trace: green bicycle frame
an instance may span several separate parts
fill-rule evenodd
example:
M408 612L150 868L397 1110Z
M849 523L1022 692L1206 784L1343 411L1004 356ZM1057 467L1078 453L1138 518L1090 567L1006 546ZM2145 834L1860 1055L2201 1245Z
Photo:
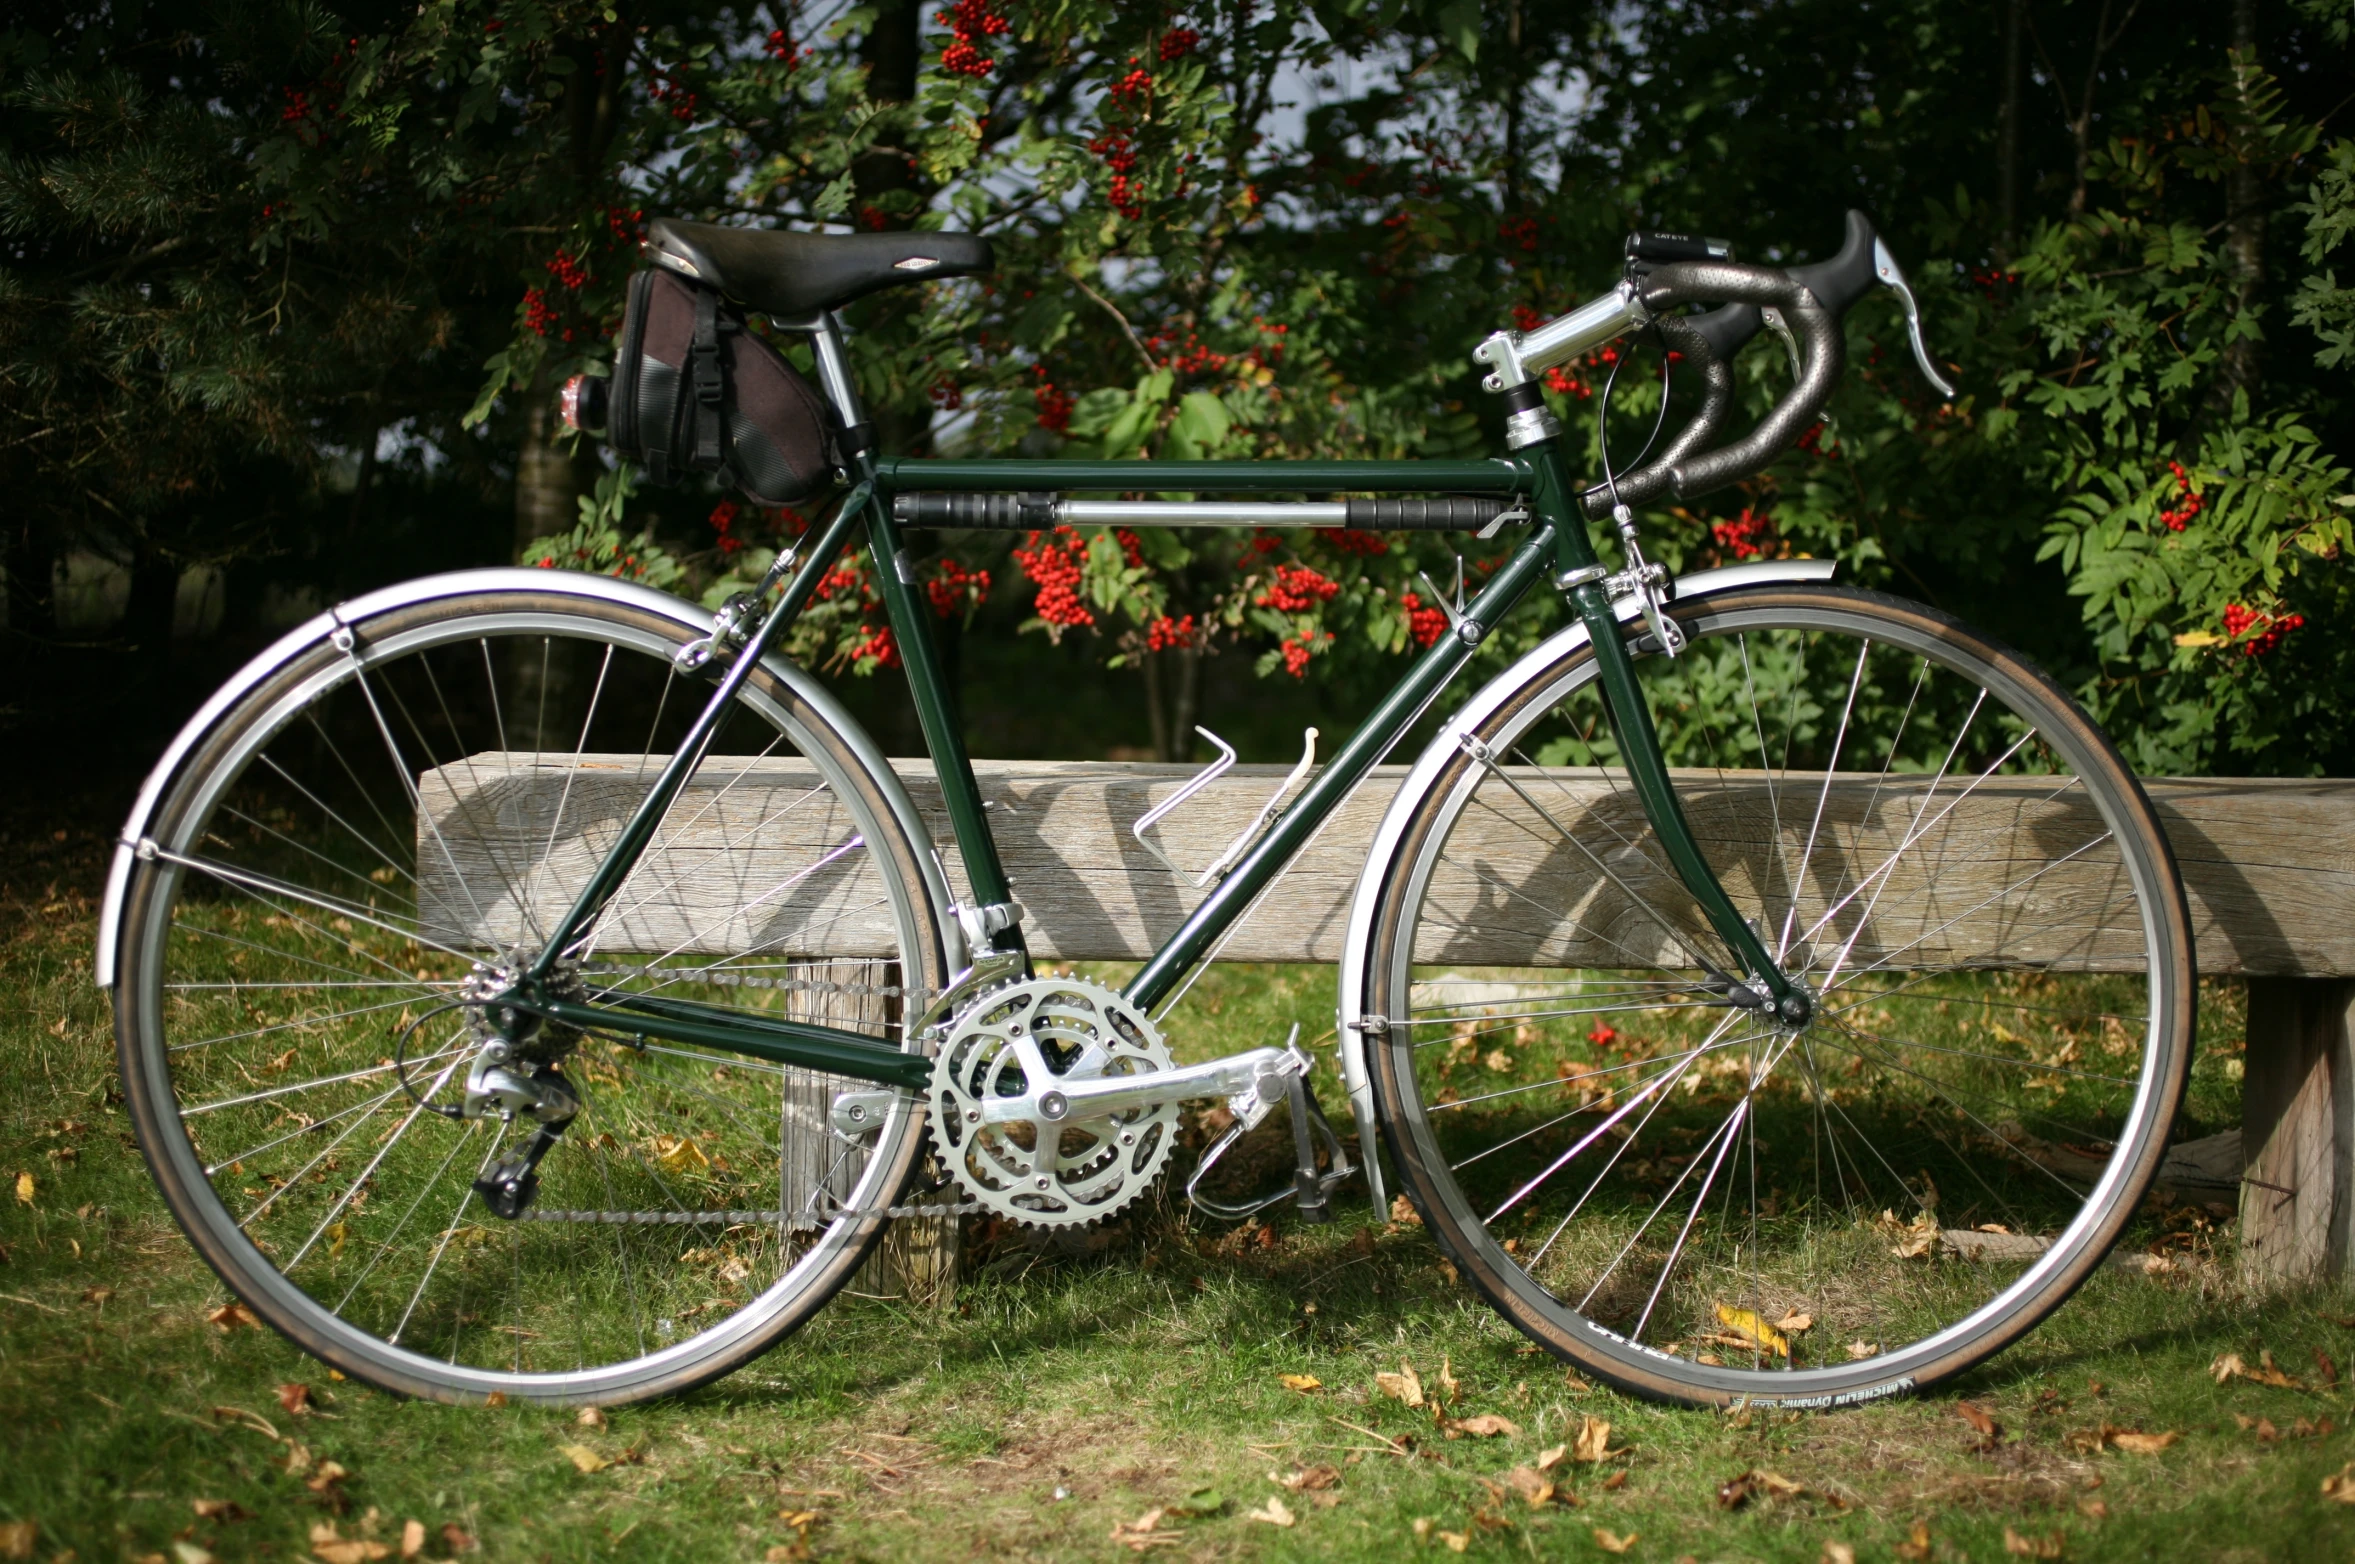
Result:
M1635 791L1671 862L1731 955L1734 972L1778 1007L1804 1003L1735 908L1700 853L1678 803L1626 641L1596 562L1556 438L1543 440L1499 461L1200 462L860 459L859 482L807 554L795 562L781 599L729 661L709 702L510 1001L517 1010L570 1026L683 1042L891 1086L922 1089L931 1062L862 1034L811 1023L752 1017L721 1007L614 990L586 1001L547 992L546 981L562 954L575 946L645 851L754 665L773 646L863 523L874 578L901 653L916 711L976 905L1004 904L1010 892L913 571L907 568L891 497L914 492L1088 492L1294 495L1339 492L1444 492L1526 497L1536 528L1497 570L1448 633L1423 652L1351 738L1125 987L1124 997L1148 1010L1166 998L1471 658L1480 643L1543 576L1570 583L1568 599L1587 628L1618 746ZM1018 924L992 936L996 951L1023 952Z

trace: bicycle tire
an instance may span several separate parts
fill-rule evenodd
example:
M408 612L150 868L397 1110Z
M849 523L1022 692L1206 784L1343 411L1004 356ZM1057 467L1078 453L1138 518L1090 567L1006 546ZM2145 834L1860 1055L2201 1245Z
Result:
M1415 1207L1451 1261L1518 1330L1578 1368L1631 1392L1676 1403L1838 1405L1920 1389L1960 1373L2014 1342L2081 1286L2128 1225L2157 1171L2193 1049L2195 975L2188 914L2169 846L2141 786L2076 702L2024 659L1934 610L1878 594L1825 585L1765 585L1674 606L1689 645L1674 662L1631 629L1682 806L1711 865L1782 964L1815 989L1806 1028L1775 1026L1706 987L1711 936L1610 759L1591 646L1571 637L1526 660L1441 734L1387 866L1372 925L1363 1010L1386 1019L1367 1060L1385 1142ZM1841 767L1878 752L1878 772Z
M922 1106L906 1093L861 1144L831 1134L826 1108L848 1081L703 1049L588 1033L562 1062L584 1105L540 1166L540 1195L520 1221L492 1216L469 1183L529 1127L426 1113L418 1101L452 1102L477 1042L458 1004L472 965L526 960L711 688L672 662L704 616L646 589L540 572L485 572L404 588L344 609L275 647L158 780L116 929L115 1025L129 1111L157 1185L194 1246L245 1305L303 1349L356 1379L432 1400L618 1404L677 1392L736 1369L806 1321L852 1278L880 1240L924 1138ZM941 928L922 845L904 829L875 752L824 694L775 663L756 670L648 853L614 899L580 965L579 982L811 1017L915 1046L902 1025L944 981Z

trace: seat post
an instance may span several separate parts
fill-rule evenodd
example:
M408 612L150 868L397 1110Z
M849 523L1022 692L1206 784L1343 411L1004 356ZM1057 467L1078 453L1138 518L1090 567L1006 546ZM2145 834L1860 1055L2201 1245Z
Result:
M851 449L844 454L854 457L868 445L868 427L861 401L849 371L841 323L833 311L818 311L809 327L821 388L838 413Z

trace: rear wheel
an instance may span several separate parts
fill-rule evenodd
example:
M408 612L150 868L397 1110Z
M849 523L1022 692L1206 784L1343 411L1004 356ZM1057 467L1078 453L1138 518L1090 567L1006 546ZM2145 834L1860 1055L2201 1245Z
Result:
M417 1396L615 1403L676 1391L736 1368L812 1315L857 1271L920 1152L922 1107L910 1094L871 1112L856 1139L830 1128L834 1094L867 1084L687 1045L592 1032L548 1045L580 1108L539 1167L538 1195L517 1220L493 1211L473 1183L529 1138L531 1119L447 1118L487 1037L469 986L535 955L714 686L676 671L672 654L696 632L659 608L551 581L543 591L457 588L375 613L293 651L224 711L163 784L118 929L117 1033L127 1095L151 1168L190 1239L248 1306L299 1344L349 1374ZM902 1024L941 986L941 944L917 846L832 708L756 671L646 854L598 924L570 978L583 994L632 989L746 1013L820 1020L912 1048Z
M2166 842L2136 781L2082 711L2038 670L1939 613L1872 593L1780 585L1715 596L1674 610L1691 643L1679 658L1644 657L1644 682L1694 835L1737 906L1813 1001L1808 1023L1784 1026L1707 986L1722 947L1676 876L1617 765L1589 647L1574 646L1483 709L1414 802L1374 923L1364 1008L1388 1024L1369 1044L1372 1083L1401 1178L1442 1245L1496 1306L1539 1343L1627 1389L1674 1400L1838 1402L1896 1393L1958 1372L2009 1344L2066 1299L2124 1230L2158 1166L2192 1049L2194 981L2185 905Z

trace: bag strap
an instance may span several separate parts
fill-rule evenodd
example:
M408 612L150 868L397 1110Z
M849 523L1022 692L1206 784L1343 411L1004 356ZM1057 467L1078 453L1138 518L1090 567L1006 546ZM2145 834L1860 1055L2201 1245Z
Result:
M722 409L724 390L719 344L718 294L714 289L695 289L696 316L691 352L694 434L692 466L700 470L715 470L721 465Z

